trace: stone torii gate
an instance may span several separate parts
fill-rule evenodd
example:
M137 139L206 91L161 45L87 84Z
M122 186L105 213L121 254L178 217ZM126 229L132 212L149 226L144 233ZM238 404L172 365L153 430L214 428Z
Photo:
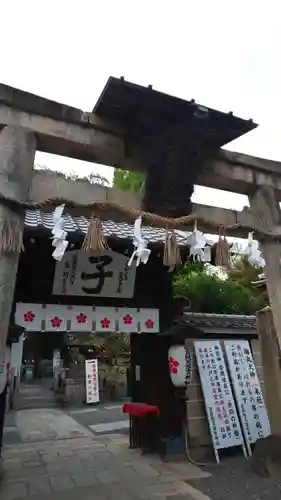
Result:
M10 319L24 218L24 213L18 202L37 198L34 183L33 163L36 150L67 156L78 159L145 172L147 176L146 190L142 206L145 210L167 216L177 217L194 211L202 222L200 228L210 231L210 224L204 225L204 220L212 222L214 227L224 226L231 235L246 236L249 230L255 229L255 237L259 240L266 263L267 284L278 338L281 346L281 320L280 295L281 290L280 251L281 226L279 204L281 197L281 163L230 152L220 149L224 144L257 127L251 120L247 121L234 117L232 113L221 113L196 104L193 100L189 102L156 92L151 87L145 88L111 77L105 87L93 111L89 113L0 84L0 228L1 232L0 291L1 350L5 344ZM239 212L211 207L192 205L190 200L195 184L249 195L250 207ZM7 241L11 227L17 230L19 238L12 242ZM57 191L52 197L60 198L61 194Z

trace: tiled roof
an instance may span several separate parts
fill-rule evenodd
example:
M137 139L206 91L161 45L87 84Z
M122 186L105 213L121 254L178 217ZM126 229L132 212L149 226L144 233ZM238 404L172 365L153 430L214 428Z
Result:
M35 229L39 227L42 227L50 231L53 227L52 213L44 212L38 209L33 210L27 210L25 216L25 227ZM102 222L104 235L108 237L112 236L117 238L132 239L134 238L133 225L125 223L118 223L110 220ZM85 216L77 217L73 217L66 213L64 216L65 221L65 225L64 227L66 231L71 233L75 232L86 233L88 227L89 221ZM150 243L165 243L165 230L161 228L150 227L148 226L143 226L142 230L144 239L145 239ZM181 246L187 246L187 237L191 234L188 232L185 233L181 231L179 235L176 231L177 242Z
M256 330L256 315L245 315L211 314L199 313L185 312L183 316L183 320L185 324L187 323L191 325L202 329L211 328L229 329L242 330L248 329Z

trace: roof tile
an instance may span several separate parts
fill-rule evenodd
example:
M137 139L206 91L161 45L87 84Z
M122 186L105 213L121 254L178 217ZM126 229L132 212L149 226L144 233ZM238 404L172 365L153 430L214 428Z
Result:
M38 227L42 227L50 231L53 227L53 214L49 212L44 212L38 209L34 210L27 210L25 216L25 227L34 229ZM108 237L112 236L117 238L132 239L134 238L134 226L126 223L118 223L110 220L108 221L103 221L102 223L104 235ZM65 225L64 227L67 232L77 232L86 233L90 220L83 216L77 217L73 217L68 214L64 214ZM142 230L143 236L149 243L165 243L165 229L146 226L143 226ZM187 246L187 239L190 234L189 231L185 233L181 231L179 235L176 231L177 242L181 246Z

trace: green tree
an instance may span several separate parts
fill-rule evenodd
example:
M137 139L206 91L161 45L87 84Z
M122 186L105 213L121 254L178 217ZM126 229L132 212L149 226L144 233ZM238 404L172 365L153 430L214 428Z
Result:
M216 275L209 272L206 266L190 271L189 266L185 265L182 269L174 278L173 287L175 296L184 297L188 298L191 302L191 308L193 312L225 314L253 314L264 305L263 298L259 296L255 296L252 290L228 278L223 279Z
M119 188L123 190L130 191L134 193L143 193L145 186L145 174L141 172L132 172L116 168L114 170L113 186Z

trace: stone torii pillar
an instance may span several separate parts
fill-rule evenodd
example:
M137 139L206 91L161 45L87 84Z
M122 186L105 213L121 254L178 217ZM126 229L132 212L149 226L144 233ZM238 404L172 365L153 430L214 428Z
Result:
M276 193L273 187L260 187L255 194L249 197L250 205L250 211L255 227L280 237L257 236L265 262L265 270L268 294L271 306L257 313L257 326L259 335L263 369L266 400L272 435L257 441L255 446L252 465L254 470L261 475L269 475L280 479L281 469L281 426L280 422L281 408L281 375L280 362L281 340L281 248L280 240L281 220L281 213Z
M27 200L31 182L34 159L36 148L36 138L33 132L20 127L5 126L0 133L0 195L4 198L17 202ZM9 208L0 200L0 354L4 352L9 326L14 294L19 256L21 249L21 242L24 224L24 210Z
M16 202L27 200L31 181L36 145L36 140L34 132L18 127L5 126L0 134L0 193L2 200L0 198L0 480L2 475L2 467L1 452L7 390L7 369L5 359L6 341L8 333L13 302L19 257L21 249L24 224L24 211L15 205L8 207L4 201L4 199Z
M265 260L265 269L267 288L273 315L274 324L280 349L281 349L281 248L280 237L275 239L264 236L257 236L262 253ZM272 235L276 234L280 235L281 225L281 213L276 193L273 187L260 187L253 196L249 196L251 217L252 215L255 227L271 232Z

